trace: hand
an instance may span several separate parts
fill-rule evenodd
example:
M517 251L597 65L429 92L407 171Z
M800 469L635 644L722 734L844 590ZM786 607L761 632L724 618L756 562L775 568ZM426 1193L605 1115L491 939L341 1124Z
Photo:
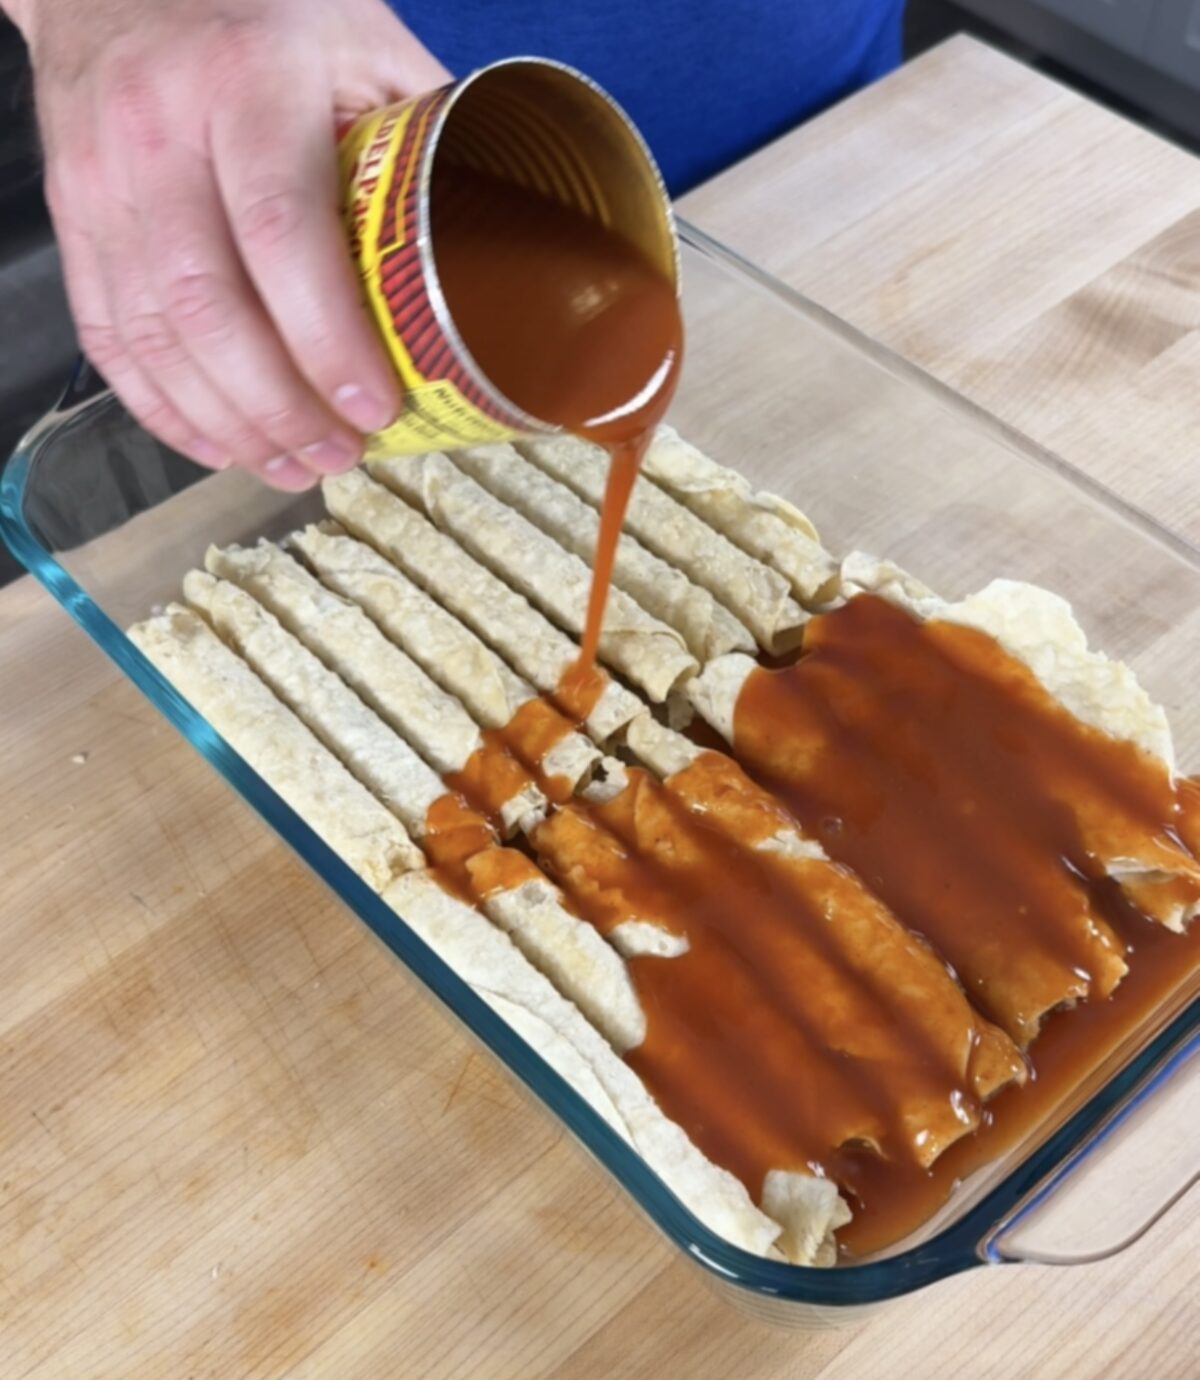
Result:
M400 408L399 384L364 308L337 212L335 126L345 118L442 84L450 76L379 0L4 0L30 46L46 160L46 186L81 346L138 421L172 447L213 469L242 464L279 489L301 489L356 463L364 435L391 422Z

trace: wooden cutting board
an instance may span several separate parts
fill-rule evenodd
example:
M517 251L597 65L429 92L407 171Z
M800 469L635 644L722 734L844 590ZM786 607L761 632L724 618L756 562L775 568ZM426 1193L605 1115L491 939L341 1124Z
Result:
M1200 1202L1193 1195L1122 1257L1080 1269L994 1268L948 1282L842 1332L776 1333L727 1310L535 1107L531 1106L29 580L0 592L0 733L3 899L0 909L0 1376L33 1380L257 1380L268 1377L736 1377L841 1380L872 1374L999 1377L1191 1376L1200 1281ZM1194 385L1200 352L1200 163L976 44L957 39L691 195L683 210L710 231L937 373L1193 539L1200 539L1200 397Z

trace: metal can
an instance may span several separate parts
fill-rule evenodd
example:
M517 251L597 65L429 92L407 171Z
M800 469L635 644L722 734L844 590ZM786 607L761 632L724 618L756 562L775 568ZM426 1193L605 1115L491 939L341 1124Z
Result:
M515 58L486 67L462 81L361 117L343 135L339 149L344 221L368 303L405 391L404 411L392 425L368 440L367 455L403 454L549 434L558 428L525 413L491 383L470 355L456 329L439 284L431 238L430 197L439 157L495 175L574 208L627 238L678 288L678 248L668 196L657 167L639 132L617 104L589 78L564 65L536 58Z

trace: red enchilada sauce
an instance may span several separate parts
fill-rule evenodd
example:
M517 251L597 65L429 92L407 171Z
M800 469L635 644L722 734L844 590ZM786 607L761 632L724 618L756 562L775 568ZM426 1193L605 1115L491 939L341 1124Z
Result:
M1104 873L1104 858L1143 857L1177 869L1181 877L1167 889L1178 899L1200 899L1200 869L1182 839L1195 843L1196 787L1187 781L1174 789L1160 763L1078 721L990 637L954 624L922 624L879 598L861 597L808 625L804 654L787 668L753 671L737 699L734 740L739 758L833 858L853 868L913 932L926 936L953 966L976 1007L1028 1044L1030 1080L1004 1090L985 1111L982 1129L954 1145L927 1171L847 1145L822 1167L848 1193L856 1218L840 1235L847 1248L862 1255L904 1235L932 1213L962 1176L999 1155L1067 1101L1097 1067L1175 993L1193 992L1200 963L1200 923L1183 936L1146 917ZM1112 967L1115 955L1129 968L1123 977ZM1061 979L1061 1001L1045 1005Z
M1150 856L1180 867L1179 890L1200 896L1200 873L1182 839L1194 844L1200 819L1200 788L1187 781L1173 789L1160 765L1078 722L992 640L966 628L924 625L867 596L811 624L806 653L790 666L752 671L736 704L736 744L756 782L725 754L710 751L665 784L636 769L625 792L601 806L553 792L561 807L532 834L533 851L578 913L606 934L633 915L689 942L681 957L636 956L628 963L648 1023L645 1041L625 1056L661 1106L707 1156L740 1177L756 1200L770 1169L807 1169L835 1180L855 1213L838 1237L849 1255L866 1255L908 1235L937 1210L959 1181L1077 1101L1090 1076L1156 1013L1180 1005L1200 967L1200 924L1182 936L1147 918L1107 879L1083 835L1102 839L1110 856ZM547 787L537 764L594 702L605 677L575 671L558 696L569 717L537 699L489 735L476 765L450 782L493 819L497 801L488 766L508 751ZM444 885L475 901L539 875L522 852L487 845L486 826L448 798L432 810L426 848ZM833 863L780 858L760 846L798 819L808 837L819 837ZM1024 1059L983 1011L1028 1045ZM1001 1004L991 996L997 973L1005 978Z
M864 596L808 625L804 655L789 668L751 673L737 701L734 739L738 755L833 857L853 868L910 928L925 935L954 966L975 1005L1023 1044L1033 1037L1045 1012L1076 997L1108 994L1121 979L1133 907L1105 870L1107 861L1127 857L1178 876L1158 894L1148 885L1137 898L1152 910L1159 899L1200 901L1200 867L1179 838L1179 799L1165 769L1133 746L1084 725L1052 697L1025 666L984 633L949 623L922 623L882 599Z
M1088 842L1102 841L1107 856L1147 856L1180 868L1176 892L1200 897L1200 871L1180 838L1194 836L1198 791L1188 782L1174 790L1160 765L1079 722L992 640L967 628L923 625L877 599L863 598L812 623L807 652L790 667L752 672L737 704L738 753L769 791L755 790L728 758L711 753L664 785L635 770L628 790L607 805L570 804L534 833L535 850L580 913L606 933L634 913L689 941L682 957L635 957L629 964L648 1023L646 1040L626 1056L663 1108L713 1160L737 1174L757 1200L769 1169L810 1169L837 1181L856 1214L839 1236L848 1252L861 1256L902 1238L931 1216L961 1180L1059 1112L1150 1015L1183 1000L1200 965L1200 924L1181 936L1143 915L1105 875ZM859 878L957 967L974 1004L1026 1043L1029 1077L1009 1083L1018 1054L994 1026L968 1020L946 998L947 974L896 948L872 970L869 947L897 942ZM833 858L856 870L788 865L754 849L790 812ZM1003 1002L991 996L999 973Z
M675 284L624 237L572 207L483 172L447 164L431 182L431 225L438 278L455 326L473 360L496 388L531 417L610 448L612 460L602 517L581 658L584 667L594 664L620 529L645 446L674 394L682 351L682 325Z

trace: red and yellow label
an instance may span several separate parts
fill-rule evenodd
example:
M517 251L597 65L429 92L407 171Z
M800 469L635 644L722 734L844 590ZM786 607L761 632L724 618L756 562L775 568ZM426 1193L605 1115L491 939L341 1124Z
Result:
M429 194L421 176L431 135L449 91L443 90L367 115L354 124L341 141L339 153L344 216L352 252L375 319L405 391L404 411L390 427L368 439L367 458L514 439L525 432L520 419L499 405L445 328L445 321L432 301L426 276L428 262L419 240L421 199Z

